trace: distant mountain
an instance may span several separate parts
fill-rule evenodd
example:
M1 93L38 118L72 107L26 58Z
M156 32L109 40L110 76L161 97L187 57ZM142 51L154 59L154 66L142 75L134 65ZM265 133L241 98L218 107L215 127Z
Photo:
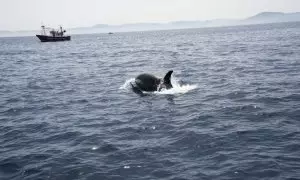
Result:
M242 23L253 24L270 23L288 22L299 21L300 21L300 12L292 13L271 12L270 12L263 12L248 18L242 21L244 22Z
M228 19L219 19L203 21L177 21L166 23L137 23L117 25L97 24L91 27L80 27L68 29L68 33L73 34L82 34L97 33L120 32L138 31L157 30L179 29L211 27L228 26L246 25L255 24L272 23L289 22L300 21L300 12L293 13L271 12L263 12L248 18L240 20ZM0 31L0 36L25 36L29 35L30 36L34 35L40 31L18 31L14 32L8 31Z
M203 21L177 21L166 23L138 23L132 24L114 25L100 24L90 27L96 32L107 32L114 31L112 32L134 31L157 30L177 29L194 28L210 27L227 26L247 25L254 24L272 23L287 22L300 21L300 12L294 13L270 12L263 12L254 16L244 19L240 20L228 19L219 19Z
M248 18L245 20L255 20L266 19L275 18L279 18L287 14L280 12L263 12L261 13L260 13L254 16Z
M94 28L105 28L110 26L107 24L98 24L91 27Z
M0 31L0 37L8 37L23 36L34 36L39 33L41 32L39 31L33 30L30 30L26 31Z
M13 32L5 30L0 30L0 36L8 36L12 35Z
M11 33L11 31L4 30L0 30L0 33Z

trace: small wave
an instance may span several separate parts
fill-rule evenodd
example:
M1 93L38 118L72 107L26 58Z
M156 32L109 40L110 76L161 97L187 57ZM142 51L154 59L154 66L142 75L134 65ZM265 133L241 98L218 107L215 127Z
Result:
M184 94L188 92L197 88L199 86L196 84L191 85L189 84L182 84L178 82L181 82L174 77L171 80L171 82L173 86L174 87L170 89L166 89L161 91L157 91L149 93L150 92L145 92L143 93L150 94ZM125 83L118 89L129 90L131 89L131 87L130 83L134 83L135 79L136 78L132 78L125 81Z

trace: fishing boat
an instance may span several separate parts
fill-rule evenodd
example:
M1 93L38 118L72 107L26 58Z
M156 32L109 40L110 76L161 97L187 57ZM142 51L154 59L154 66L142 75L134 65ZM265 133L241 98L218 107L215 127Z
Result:
M42 27L41 25L42 30L40 35L36 35L41 41L42 42L48 42L65 41L69 41L71 40L71 36L65 36L66 30L63 30L62 26L59 27L59 30L56 30L52 28L48 28L43 25Z

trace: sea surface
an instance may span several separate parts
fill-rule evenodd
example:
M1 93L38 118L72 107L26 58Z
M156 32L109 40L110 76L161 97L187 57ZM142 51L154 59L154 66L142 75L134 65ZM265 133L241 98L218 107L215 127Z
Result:
M231 27L120 33L111 34L73 35L70 42L42 43L35 37L0 38L0 180L165 180L256 179L300 179L300 23L284 23ZM162 78L170 69L174 71L172 78L174 89L149 94L141 96L132 91L129 84L139 73L150 73Z

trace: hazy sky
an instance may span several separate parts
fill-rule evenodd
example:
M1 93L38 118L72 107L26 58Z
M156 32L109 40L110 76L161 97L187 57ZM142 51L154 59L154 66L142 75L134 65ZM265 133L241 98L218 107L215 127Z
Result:
M0 30L19 30L38 29L42 22L46 25L56 27L61 24L67 28L83 26L92 26L96 24L119 24L145 22L165 22L181 20L205 20L223 18L244 18L255 14L264 11L296 12L300 12L300 0L0 0Z

